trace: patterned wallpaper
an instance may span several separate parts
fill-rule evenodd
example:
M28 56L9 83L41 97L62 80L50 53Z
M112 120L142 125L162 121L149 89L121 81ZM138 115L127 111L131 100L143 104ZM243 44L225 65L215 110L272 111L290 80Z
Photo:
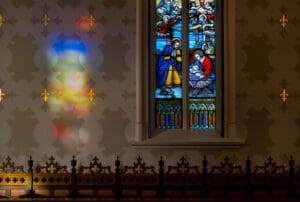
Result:
M0 0L0 13L5 20L1 26L0 49L0 88L6 93L0 105L1 109L0 124L1 132L0 151L2 159L9 154L16 160L23 161L31 155L39 161L47 159L52 154L62 161L67 160L74 154L86 161L94 155L104 156L108 159L114 158L117 154L122 155L129 146L128 141L133 136L135 116L135 1L129 1L119 0L115 1L105 0L94 1L80 0L57 0L53 1L31 0ZM84 44L88 52L85 65L81 68L88 74L88 84L93 87L96 95L94 107L89 110L89 115L83 118L76 116L71 112L50 113L49 104L45 104L40 96L44 88L48 86L51 81L49 75L55 71L51 62L48 57L48 52L58 40L67 40L75 39ZM72 131L68 138L63 139L53 135L53 128L56 123L63 123L72 127ZM91 29L83 24L79 20L86 20L91 13L95 19L94 25ZM41 22L46 13L48 17L47 26ZM60 63L59 59L53 63Z
M300 109L298 103L300 96L299 84L300 76L300 19L296 12L300 9L300 0L236 0L237 21L236 39L237 69L237 103L238 135L246 139L246 145L240 149L238 153L234 150L206 149L150 149L138 150L131 148L129 141L134 138L135 122L135 0L0 0L0 13L4 20L0 26L0 88L6 93L0 105L0 161L9 155L19 163L24 163L31 154L36 161L45 161L53 154L58 160L68 164L73 154L83 163L91 160L95 154L105 163L112 164L118 154L122 161L132 162L139 153L149 163L156 164L160 155L166 156L169 163L177 161L181 156L185 156L192 162L199 163L205 153L210 160L221 160L226 154L239 161L249 155L257 161L262 161L270 154L279 161L286 161L291 153L300 161ZM40 95L43 89L50 84L49 75L54 71L48 58L48 51L56 40L75 39L85 44L88 52L86 63L82 68L88 75L88 85L92 86L96 93L95 102L87 117L78 117L71 113L64 112L50 113L48 104L44 103ZM53 134L53 126L59 122L72 126L72 136L63 140ZM94 27L78 26L82 18L86 19L90 14L94 16ZM289 95L287 100L284 104L279 96L284 87ZM283 31L280 22L283 13L288 19L287 25ZM49 18L45 26L41 21L46 13Z
M239 134L246 137L246 147L242 149L244 153L248 153L253 156L265 156L271 154L282 160L286 160L286 155L293 155L299 159L299 134L300 130L299 119L299 101L300 95L299 86L300 76L299 72L300 62L299 58L300 54L299 50L300 38L300 19L297 13L300 7L300 1L288 0L278 0L274 1L262 0L247 0L243 1L236 1L237 21L237 44L236 48L237 58L237 103ZM285 103L280 98L283 89L286 89L289 96ZM283 14L288 18L287 25L283 30Z

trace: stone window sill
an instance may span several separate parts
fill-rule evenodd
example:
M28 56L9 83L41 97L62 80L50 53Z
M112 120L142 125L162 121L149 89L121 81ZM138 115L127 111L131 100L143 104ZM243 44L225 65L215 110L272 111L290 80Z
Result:
M131 142L132 147L138 149L161 148L184 148L188 149L203 148L210 148L231 149L238 149L246 143L244 139L230 137L230 138L223 137L212 135L214 136L204 135L186 135L184 136L176 134L169 134L163 136L159 135L155 137L140 141Z

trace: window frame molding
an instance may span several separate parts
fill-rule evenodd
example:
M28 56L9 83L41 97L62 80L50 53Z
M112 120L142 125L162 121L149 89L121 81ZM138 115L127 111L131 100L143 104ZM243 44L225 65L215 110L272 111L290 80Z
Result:
M133 141L131 141L131 145L135 148L239 148L245 144L245 139L239 138L236 132L236 74L235 39L235 1L229 0L223 0L223 57L223 71L224 75L223 80L223 84L224 88L223 93L223 137L220 135L212 135L210 131L198 129L197 132L189 132L178 129L175 129L180 131L175 133L172 129L150 138L148 136L152 123L148 116L150 105L148 101L150 99L149 94L149 79L148 75L149 57L150 49L147 42L150 36L151 32L149 29L150 20L148 15L147 4L147 0L136 0L136 111L135 134ZM201 131L201 135L195 134Z

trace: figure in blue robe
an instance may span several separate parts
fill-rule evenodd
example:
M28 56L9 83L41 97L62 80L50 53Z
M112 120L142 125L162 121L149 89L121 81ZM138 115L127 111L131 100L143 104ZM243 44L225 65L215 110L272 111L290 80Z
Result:
M156 86L157 88L161 88L161 94L165 95L169 95L173 93L171 89L172 86L177 86L181 84L181 80L179 72L181 71L181 62L182 60L180 46L180 40L178 39L174 39L171 45L166 45L163 50L157 61L156 78Z

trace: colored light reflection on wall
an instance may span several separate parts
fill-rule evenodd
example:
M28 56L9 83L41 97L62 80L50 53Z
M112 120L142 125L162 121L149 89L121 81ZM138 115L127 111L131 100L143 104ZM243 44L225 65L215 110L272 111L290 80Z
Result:
M89 15L85 16L86 15L81 15L77 20L77 25L80 30L87 32L92 30L96 28L97 24L97 20L93 14L91 12Z
M61 140L68 138L68 140L76 138L75 136L81 137L78 130L78 126L73 126L78 122L75 120L81 119L87 116L92 103L93 104L89 98L89 92L91 88L87 83L88 77L85 67L87 50L85 44L81 41L73 37L60 37L49 50L48 57L52 73L48 76L49 83L48 88L51 95L48 101L50 111L57 117L53 129L54 136ZM88 139L85 136L84 139Z

